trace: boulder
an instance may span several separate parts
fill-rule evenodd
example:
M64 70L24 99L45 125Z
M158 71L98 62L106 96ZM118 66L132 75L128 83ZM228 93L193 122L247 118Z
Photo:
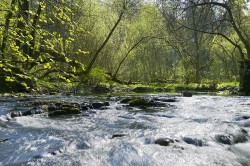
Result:
M105 106L104 103L99 102L95 102L93 103L92 104L92 108L95 109L99 109L104 106Z
M182 91L182 96L185 97L192 97L193 93L192 95L192 92L184 91L183 93Z
M239 132L235 134L228 134L222 135L224 134L216 135L216 137L215 137L218 142L224 144L231 145L239 143L243 143L248 141L248 136L249 138L247 131L243 129L241 129L240 132Z
M129 106L141 106L139 107L144 106L156 106L156 103L155 102L140 98L133 98L133 99L129 101Z
M150 92L154 92L154 89L149 87L137 87L135 88L131 91L138 93L143 93Z
M65 115L80 114L81 112L81 106L79 104L73 103L56 103L54 104L49 106L48 109L49 113L48 116L51 117L63 115Z
M80 114L81 112L79 108L65 108L62 110L58 110L51 112L49 112L48 116L51 117L63 115L67 115Z
M106 93L110 92L110 89L104 86L95 86L92 90L93 93Z

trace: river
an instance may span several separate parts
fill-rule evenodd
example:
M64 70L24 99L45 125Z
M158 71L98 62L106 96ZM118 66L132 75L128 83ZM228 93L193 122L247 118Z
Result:
M92 96L34 96L29 98L19 97L14 98L0 97L0 165L35 165L43 165L96 166L213 166L245 166L250 165L250 97L230 96L232 97L194 95L193 97L183 97L164 94L149 94L140 96L143 98L156 98L161 101L165 101L166 107L160 107L155 111L149 112L142 109L136 109L131 111L131 108L123 106L118 100L122 96L113 96L108 98ZM103 100L103 98L111 104L105 109L93 109L85 111L78 115L50 118L46 113L36 114L11 118L9 115L11 111L22 111L29 108L21 106L32 100L55 100L81 102L96 101ZM166 145L161 145L161 140L165 141ZM174 99L172 103L170 99Z

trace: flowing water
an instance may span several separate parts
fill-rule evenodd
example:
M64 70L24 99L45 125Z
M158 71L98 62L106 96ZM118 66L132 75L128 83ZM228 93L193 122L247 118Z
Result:
M250 141L248 133L250 133L250 97L193 96L189 98L164 95L144 95L145 98L155 98L164 99L174 98L177 102L171 102L165 107L160 107L156 112L135 111L131 111L117 102L115 97L109 99L110 105L106 110L92 110L79 115L65 117L51 118L45 113L28 116L24 116L12 118L8 117L10 111L24 109L18 106L32 99L16 98L12 99L6 98L0 98L0 141L0 165L72 165L79 166L83 165L94 166L206 166L242 166L250 165ZM92 100L100 100L95 97L81 96L76 97L54 96L53 100L87 101ZM168 146L162 146L156 143L158 139L170 140ZM51 99L51 96L39 96L40 99ZM114 134L121 134L120 137L114 137Z

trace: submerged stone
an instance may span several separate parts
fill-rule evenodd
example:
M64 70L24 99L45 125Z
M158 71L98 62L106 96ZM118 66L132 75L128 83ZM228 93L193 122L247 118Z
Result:
M190 144L197 146L203 146L203 144L202 140L195 138L185 137L183 138L182 138L185 143Z
M112 138L121 137L127 136L129 134L123 133L116 133L112 135Z
M80 142L76 144L77 149L83 150L88 149L90 149L90 145L85 142Z
M0 139L0 143L2 143L8 141L10 139Z
M177 100L173 98L171 99L166 99L162 101L164 102L177 102Z
M241 129L237 134L233 134L221 135L216 135L216 137L215 137L217 141L223 144L233 145L234 144L247 142L249 137L247 131L243 129Z
M102 103L105 105L103 106L110 106L110 104L111 103L107 102Z
M22 116L22 112L18 111L16 112L11 112L10 115L12 118L17 117L18 117Z
M241 117L245 120L246 120L250 118L250 116L247 116L245 115Z
M109 106L110 105L109 102L95 102L91 104L92 108L95 109L100 109L105 106Z
M32 109L27 111L26 111L22 113L23 116L27 116L37 114L41 114L43 111L40 109Z
M223 144L232 145L233 143L233 139L232 135L216 135L215 137L218 142Z
M158 138L160 139L156 139L154 142L154 144L157 144L163 146L168 146L172 143L174 143L174 140L167 138Z
M80 109L85 111L89 109L90 108L85 105L83 105L80 107L82 108Z

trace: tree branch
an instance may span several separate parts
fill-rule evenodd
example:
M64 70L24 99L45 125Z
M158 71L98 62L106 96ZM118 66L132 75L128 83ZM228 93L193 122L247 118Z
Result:
M233 14L231 9L227 4L218 2L205 2L196 4L190 6L185 9L186 11L189 8L201 6L208 5L212 5L219 6L225 9L228 13L230 22L233 28L237 34L247 51L247 55L249 59L250 57L250 44L248 40L243 36L238 26L236 25ZM223 34L219 33L209 33L212 34L219 35L223 37L236 47L239 49L242 59L245 59L244 54L241 47L233 42L232 41L232 40L228 38L228 37Z
M244 54L242 48L231 39L225 35L221 33L217 32L210 32L196 29L183 25L180 27L186 28L192 30L194 30L198 32L209 34L221 36L237 48L239 51L242 59L244 59Z
M120 13L119 17L114 25L110 31L108 35L105 40L99 48L94 55L87 68L86 69L85 73L87 73L88 74L92 68L92 67L96 60L99 54L106 45L111 37L116 28L120 22L123 16L125 11L124 10Z

